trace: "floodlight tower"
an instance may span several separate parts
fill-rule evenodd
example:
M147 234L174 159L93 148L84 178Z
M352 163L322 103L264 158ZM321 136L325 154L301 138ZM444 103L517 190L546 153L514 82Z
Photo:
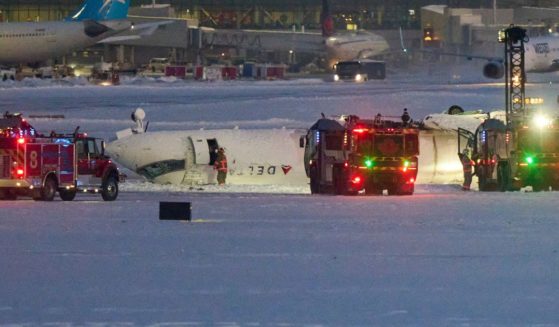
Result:
M506 123L508 127L513 123L526 119L525 94L526 73L525 70L525 50L524 43L529 41L525 29L510 25L512 26L499 33L499 42L505 43L505 75L506 97Z

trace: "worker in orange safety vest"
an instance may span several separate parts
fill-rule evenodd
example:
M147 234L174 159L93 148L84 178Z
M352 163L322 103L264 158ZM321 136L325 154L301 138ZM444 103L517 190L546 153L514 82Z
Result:
M227 167L227 159L223 148L220 147L217 153L217 157L215 162L214 165L214 169L216 169L218 173L217 174L217 180L219 185L224 185L226 180L227 172L228 168Z
M458 153L461 162L463 167L464 181L462 188L462 190L467 191L469 191L471 185L473 173L473 168L475 164L475 162L469 158L469 151L466 147L462 153Z

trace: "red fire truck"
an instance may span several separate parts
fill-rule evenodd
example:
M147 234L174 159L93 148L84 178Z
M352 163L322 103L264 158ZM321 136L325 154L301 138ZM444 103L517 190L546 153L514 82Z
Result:
M115 164L104 153L104 144L102 140L90 137L83 133L78 133L78 129L72 134L57 134L53 132L48 136L41 135L19 114L12 114L6 113L0 120L0 199L15 199L19 196L31 196L34 200L53 201L57 191L63 201L72 201L78 192L93 193L101 193L103 200L112 201L118 197L118 184L122 178Z
M419 140L419 128L407 121L388 120L378 114L374 119L361 119L356 116L344 116L335 119L323 118L316 122L309 130L301 145L305 147L305 168L310 181L311 193L356 194L364 189L365 194L381 195L385 189L391 195L411 195L414 191L414 186L418 170Z

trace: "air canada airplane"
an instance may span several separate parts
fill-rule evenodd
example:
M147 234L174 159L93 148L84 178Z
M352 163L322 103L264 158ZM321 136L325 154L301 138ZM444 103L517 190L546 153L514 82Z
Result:
M227 30L202 27L203 43L207 46L232 46L256 50L279 51L292 51L296 53L312 53L326 57L329 65L339 61L368 58L382 54L389 49L387 41L381 35L362 30L351 32L334 32L333 19L330 12L328 0L322 0L322 6L321 19L322 33L314 32L300 32L269 30Z
M117 134L118 139L108 144L106 150L116 162L158 184L193 185L216 184L216 172L213 168L217 149L223 147L227 156L228 166L227 184L306 186L309 182L304 169L304 150L300 145L300 137L306 134L306 130L288 129L267 129L245 130L239 129L168 131L147 132L143 122L145 115L143 110L137 109L132 116L137 125L135 128L122 131ZM462 167L456 155L457 151L456 131L438 128L420 132L420 149L418 183L445 183L459 181L462 177Z
M82 49L100 42L106 42L119 37L115 34L131 29L133 25L127 19L130 0L85 0L81 7L73 14L68 17L63 21L7 23L0 23L0 64L34 64L43 62L49 59L67 54L75 50ZM153 28L153 22L144 26L135 26L134 30L139 31L143 28ZM138 38L138 36L131 36L131 38Z
M0 64L30 64L43 62L51 58L61 56L76 50L88 47L110 36L131 28L131 23L126 20L128 12L129 0L86 0L76 13L68 17L63 21L7 23L0 23Z

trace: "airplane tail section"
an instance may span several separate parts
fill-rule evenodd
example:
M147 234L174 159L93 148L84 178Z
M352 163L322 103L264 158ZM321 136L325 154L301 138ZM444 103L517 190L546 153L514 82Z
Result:
M80 8L74 13L64 19L67 21L81 21L88 20L99 21L123 19L127 18L130 0L85 0Z
M103 15L103 20L111 20L126 19L128 15L129 6L130 4L130 0L105 0L105 3L102 8L101 11Z
M325 37L329 37L333 35L335 31L334 30L333 18L330 11L329 7L328 0L322 0L321 24L322 28L322 35Z
M86 0L78 10L69 16L64 19L67 21L73 21L94 20L100 20L100 16L99 14L101 9L103 5L103 0Z

